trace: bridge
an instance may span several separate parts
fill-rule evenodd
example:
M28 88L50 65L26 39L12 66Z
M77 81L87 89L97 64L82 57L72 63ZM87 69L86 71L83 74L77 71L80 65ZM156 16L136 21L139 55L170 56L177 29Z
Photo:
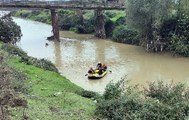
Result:
M55 1L37 0L0 0L0 8L5 8L24 9L49 9L51 12L51 16L52 26L53 36L55 40L59 41L59 35L58 16L58 11L59 9L70 10L94 10L95 12L95 24L96 22L95 29L95 36L96 36L103 39L104 38L106 38L105 30L104 26L105 26L103 11L106 10L124 10L125 8L124 4L124 0L99 0L97 3L97 0L69 0Z

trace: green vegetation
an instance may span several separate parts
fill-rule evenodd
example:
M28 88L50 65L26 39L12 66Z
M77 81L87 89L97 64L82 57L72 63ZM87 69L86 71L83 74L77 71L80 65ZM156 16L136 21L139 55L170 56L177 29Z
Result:
M20 39L21 35L21 30L19 26L15 23L9 15L5 16L0 19L0 41L2 41L8 43L15 43Z
M162 36L168 40L168 47L167 49L175 53L185 56L189 56L189 26L188 28L189 24L189 19L184 13L178 21L176 18L174 18L169 20L165 22L164 23L162 27L161 32ZM171 26L172 27L167 27L167 26Z
M20 17L30 19L36 21L43 22L44 23L51 24L51 17L49 16L51 16L48 10L46 11L34 11L20 10L21 11L16 11L12 13L15 17Z
M51 71L58 72L58 70L55 66L55 65L50 62L50 61L43 59L38 60L38 59L28 56L26 52L23 51L17 47L13 45L9 44L3 44L2 46L2 50L6 51L7 52L12 55L16 55L16 56L20 57L20 62L22 62L26 64L31 65L47 70Z
M105 26L106 36L118 42L123 42L123 43L139 45L146 47L147 51L162 52L163 50L167 50L172 52L175 54L179 54L185 56L189 56L189 50L188 39L189 31L188 27L189 23L189 7L188 0L156 0L152 1L140 0L125 0L127 11L104 11L105 19ZM75 32L80 33L86 34L94 32L94 13L90 11L68 11L63 10L59 11L60 19L59 25L62 30L70 30ZM45 16L46 22L48 24L47 19L50 20L50 13L46 11L34 11L29 14L25 11L19 11L14 15L29 18L40 16ZM37 20L44 22L43 17Z
M129 29L128 28L127 26L119 26L115 28L113 32L113 38L112 36L113 40L114 40L118 42L126 43L129 44L133 44L138 45L139 43L139 38L137 32Z
M6 57L7 64L10 68L14 70L13 76L17 76L19 78L15 82L13 78L14 83L12 85L17 94L20 100L24 100L25 102L24 106L16 108L9 106L9 116L16 120L25 118L34 119L43 119L48 120L67 119L71 120L72 119L94 119L93 113L95 108L95 103L91 100L78 95L78 93L83 93L83 89L70 82L70 81L56 72L50 71L37 67L36 67L31 64L27 64L22 61L22 57L27 55L26 53L20 50L6 44L1 45L1 50L0 48L1 53L5 53L5 55L1 55ZM11 47L5 52L5 46ZM0 63L0 67L5 64ZM9 75L9 71L8 73L7 75ZM18 98L16 99L18 102Z
M113 14L115 15L110 16L109 14L109 16L114 23L119 19L122 17L125 17L126 16L125 13L126 15L125 11L114 11ZM108 14L110 13L105 13ZM125 22L126 22L126 21L125 20Z
M185 56L189 56L189 51L188 38L189 30L187 26L189 25L189 11L188 13L189 7L188 0L176 0L178 1L170 0L161 0L147 1L143 0L139 1L135 0L128 0L126 1L127 9L127 18L128 26L137 30L139 34L141 39L140 40L141 45L146 47L149 50L159 52L157 51L168 50L178 54Z
M139 91L136 86L134 87L124 87L124 81L119 82L115 84L111 82L107 87L103 96L99 99L97 103L96 114L102 118L106 119L121 120L182 120L186 119L189 115L189 91L185 85L181 84L176 84L178 85L170 84L164 84L164 83L160 81L156 83L151 83L148 88L143 91Z

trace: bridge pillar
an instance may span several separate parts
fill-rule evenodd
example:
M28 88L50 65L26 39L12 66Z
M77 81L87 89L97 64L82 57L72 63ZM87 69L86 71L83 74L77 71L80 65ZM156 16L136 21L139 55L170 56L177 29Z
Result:
M51 14L52 28L53 36L55 40L60 41L59 31L58 20L58 13L56 9L51 9Z
M105 27L105 18L103 14L104 12L101 10L97 9L96 11L95 9L95 27L94 25L95 32L95 36L102 39L106 38Z

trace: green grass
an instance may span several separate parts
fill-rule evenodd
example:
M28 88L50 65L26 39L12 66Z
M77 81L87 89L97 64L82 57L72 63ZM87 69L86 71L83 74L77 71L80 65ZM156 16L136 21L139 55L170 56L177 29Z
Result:
M30 91L29 93L25 95L21 94L22 98L26 99L28 103L28 106L25 111L26 115L28 116L30 120L38 120L36 119L43 120L73 120L80 119L85 120L94 119L94 116L95 104L91 99L87 99L82 97L76 93L83 90L82 88L77 86L69 81L69 80L57 73L45 70L42 69L31 65L27 65L23 63L20 62L20 58L19 58L15 56L10 56L7 62L9 66L19 71L22 71L27 76L27 80L25 81L28 86L30 86ZM20 120L22 116L23 112L23 108L10 108L10 113L13 120ZM1 42L0 45L1 47Z
M115 17L111 18L112 21L115 22L121 17L125 17L126 16L125 11L119 11L117 12Z

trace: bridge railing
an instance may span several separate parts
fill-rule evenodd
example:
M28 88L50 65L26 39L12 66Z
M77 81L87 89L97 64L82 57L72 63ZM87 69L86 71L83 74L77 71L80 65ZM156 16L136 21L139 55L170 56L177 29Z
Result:
M10 5L8 4L13 5L42 5L57 6L69 6L84 7L98 6L102 6L103 8L103 6L110 7L118 6L123 7L124 5L124 3L112 1L108 1L104 0L98 2L96 1L81 0L77 0L61 1L39 1L35 0L37 1L25 0L8 0L10 1L6 0L2 0L4 1L0 1L0 5L8 5L6 4Z

